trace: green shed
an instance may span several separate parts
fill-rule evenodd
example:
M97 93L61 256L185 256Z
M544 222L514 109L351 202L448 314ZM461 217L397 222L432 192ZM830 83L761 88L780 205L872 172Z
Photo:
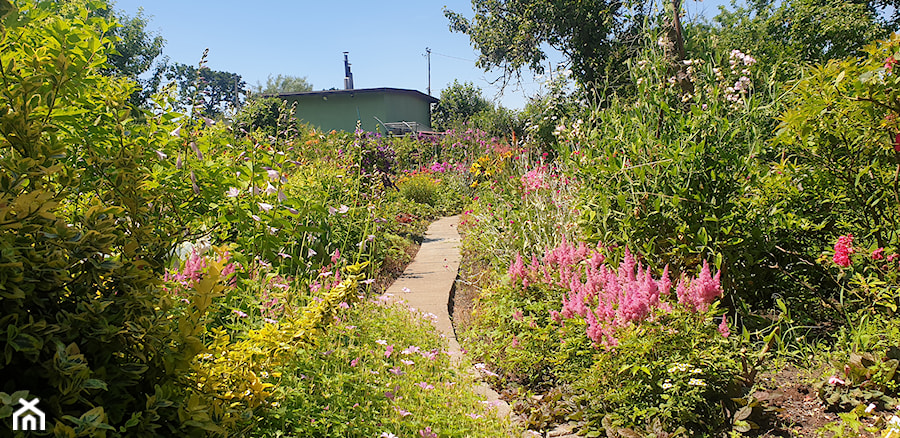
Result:
M286 100L289 105L296 102L296 116L299 120L326 131L337 130L352 132L356 129L357 121L361 121L361 129L371 132L378 130L382 131L407 132L430 131L431 104L440 100L415 90L391 88L371 88L369 89L350 89L278 94L278 97Z

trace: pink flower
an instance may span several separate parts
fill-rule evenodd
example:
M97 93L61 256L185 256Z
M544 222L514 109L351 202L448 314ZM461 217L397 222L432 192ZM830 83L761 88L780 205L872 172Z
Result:
M415 385L425 390L435 389L434 388L434 386L425 382L420 382Z
M683 277L676 287L676 293L678 297L678 301L692 310L697 311L704 312L708 307L716 298L721 297L723 293L720 280L721 271L717 272L715 276L711 276L710 267L705 260L700 273L695 279L689 281Z
M849 256L855 252L852 246L853 240L853 234L848 234L844 236L840 236L834 246L834 252L833 260L835 264L844 267L849 267L851 263Z
M340 258L340 251L337 249L336 249L331 258L331 262L334 263L336 263Z
M725 338L729 337L730 333L729 326L728 328L727 321L727 316L723 315L722 322L718 325L718 330Z
M872 252L871 257L872 260L880 260L884 259L884 248L880 247Z
M438 438L438 435L432 431L431 427L427 427L423 430L419 430L419 434L421 438Z
M232 311L239 317L241 318L245 318L248 317L248 314L240 310L235 309L235 310Z
M405 417L411 415L411 412L404 410L395 406L394 408L397 413L402 417Z
M357 366L360 359L357 357L350 362L350 366L352 367L356 367Z
M386 349L384 355L385 353L385 357L390 357L393 352L394 348L394 346L392 345L388 345Z
M828 380L828 384L833 385L843 386L846 385L846 382L840 378L836 376L831 376Z
M517 254L514 262L509 266L508 272L510 279L512 283L526 279L526 271L525 267L524 262L520 254Z

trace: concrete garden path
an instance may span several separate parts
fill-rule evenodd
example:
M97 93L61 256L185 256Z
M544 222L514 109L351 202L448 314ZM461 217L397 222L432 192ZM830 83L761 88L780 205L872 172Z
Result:
M422 244L415 258L407 267L404 272L389 288L385 293L393 301L401 301L420 312L434 314L433 323L448 341L451 362L454 366L461 367L463 353L458 343L449 311L450 303L450 295L457 277L461 257L459 249L460 236L457 230L460 216L442 218L432 223L427 230ZM482 396L497 409L500 414L515 421L511 408L489 385L479 380L474 392ZM546 436L561 438L575 438L578 436L571 433L571 428L563 425L549 432ZM526 432L523 437L541 436L534 432ZM467 370L476 376L480 376L480 372L474 368Z
M459 216L442 218L432 223L427 230L422 244L415 258L407 267L404 272L389 288L386 292L393 301L403 300L409 307L421 312L433 314L437 317L431 320L448 341L451 361L456 367L461 364L462 351L457 340L449 312L450 294L456 280L461 258L459 248L460 236L457 230ZM482 381L475 390L497 408L502 416L511 416L511 410L508 404L499 398L499 395ZM473 367L471 373L478 373Z

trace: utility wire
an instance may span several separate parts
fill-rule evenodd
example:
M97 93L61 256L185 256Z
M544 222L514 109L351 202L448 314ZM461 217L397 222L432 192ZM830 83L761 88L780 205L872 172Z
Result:
M469 59L448 55L437 52L432 51L431 53L437 55L444 57L474 63L478 61L470 59Z

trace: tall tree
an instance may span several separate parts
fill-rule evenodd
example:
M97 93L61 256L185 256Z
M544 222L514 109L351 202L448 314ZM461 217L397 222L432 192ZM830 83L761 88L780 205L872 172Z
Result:
M522 68L526 67L538 74L544 73L547 57L544 47L548 45L564 54L569 60L576 79L583 84L609 82L613 85L627 81L627 70L624 62L636 52L642 35L643 20L647 15L647 2L635 0L472 0L475 16L470 20L455 12L445 9L444 14L449 20L451 30L469 35L474 47L480 51L477 65L486 70L502 68L504 84L512 78L518 78Z
M264 85L258 82L252 89L255 94L272 95L282 93L295 93L313 91L313 86L308 81L306 77L302 77L279 74L273 77L270 73Z
M494 108L491 102L482 96L482 90L470 82L461 83L455 81L441 92L439 103L435 106L432 112L432 124L435 129L444 130L463 126L471 117L480 112Z
M163 37L148 30L149 18L144 15L143 9L139 9L135 17L130 17L121 11L115 10L107 3L104 8L96 9L93 13L106 19L115 25L109 31L114 42L114 49L107 56L107 65L100 70L102 74L128 78L140 84L140 89L135 91L128 99L130 104L136 108L144 106L157 87L153 76L147 78L142 76L151 69L161 54L165 43Z
M239 74L229 72L213 70L205 66L207 53L205 51L203 57L198 67L177 63L165 69L165 77L176 85L179 103L184 109L193 105L199 105L200 112L206 117L215 118L223 116L227 110L237 110L247 94L246 83Z

